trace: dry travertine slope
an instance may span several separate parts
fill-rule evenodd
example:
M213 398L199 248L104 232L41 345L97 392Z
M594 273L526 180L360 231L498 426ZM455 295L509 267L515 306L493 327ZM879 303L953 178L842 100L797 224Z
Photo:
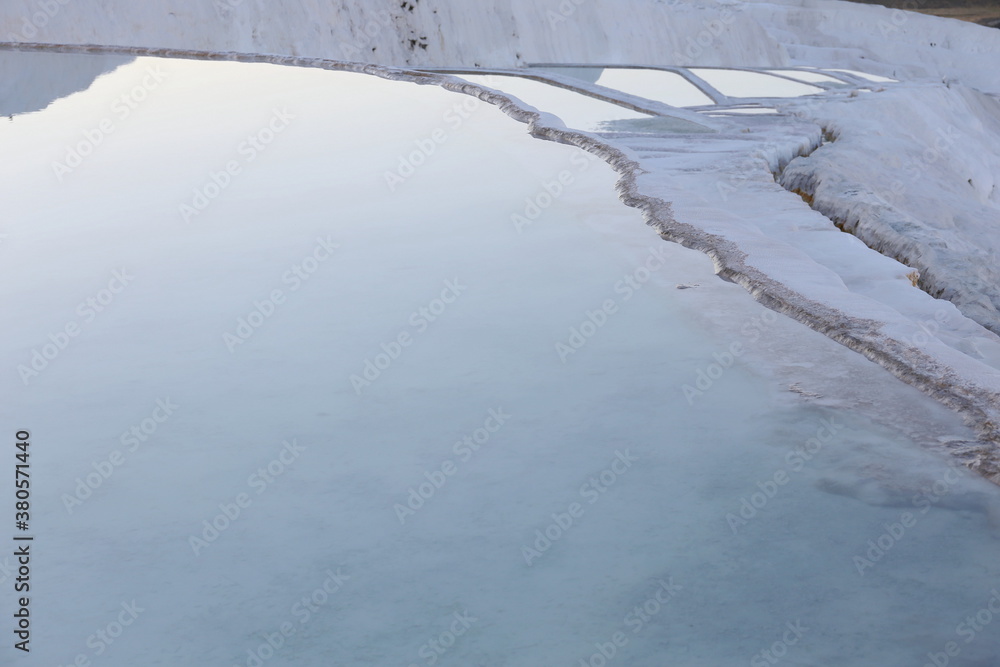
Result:
M85 3L49 0L57 9L51 18L37 17L40 0L14 0L0 15L0 34L6 40L57 43L89 43L269 53L325 57L395 66L468 65L507 67L536 61L603 61L662 62L674 51L683 52L686 36L698 33L711 20L732 12L713 3L682 3L651 0L625 0L612 3L587 1L489 0L463 3L426 0L379 0L360 2L355 0L305 1L218 0L211 2L152 0L141 3L107 0ZM719 22L724 32L719 43L702 57L721 65L741 58L751 65L781 65L787 61L786 53L747 15L738 20ZM663 30L645 30L650 25L661 25Z
M875 6L861 6L834 0L790 0L770 2L721 0L479 0L459 3L440 0L272 0L149 0L139 3L122 0L8 0L0 13L0 36L7 41L79 44L87 43L283 54L333 58L394 66L470 66L508 67L535 62L782 66L796 59L821 58L827 66L853 67L888 75L903 62L908 76L958 76L971 85L1000 93L1000 69L981 66L983 59L1000 57L1000 35L988 29Z

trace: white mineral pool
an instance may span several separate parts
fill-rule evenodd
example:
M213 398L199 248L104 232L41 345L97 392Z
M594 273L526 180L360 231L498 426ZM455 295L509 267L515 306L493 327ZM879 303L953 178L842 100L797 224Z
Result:
M967 664L990 664L1000 647L991 625L1000 571L996 488L917 448L900 434L835 406L808 401L760 371L767 364L830 364L874 385L897 382L856 354L754 303L740 287L716 279L709 259L661 239L616 198L612 170L572 147L537 141L493 106L436 88L313 69L139 58L38 110L0 123L5 212L0 284L4 396L9 431L31 429L36 589L35 654L38 664L162 665L631 665L815 665L919 665L951 649ZM906 387L907 404L962 438L969 435L956 416ZM759 342L780 335L791 341L771 358ZM719 312L744 324L731 328L706 325Z
M824 92L822 88L806 83L801 83L759 72L740 70L690 68L690 72L702 79L717 90L728 97L747 98L788 98Z

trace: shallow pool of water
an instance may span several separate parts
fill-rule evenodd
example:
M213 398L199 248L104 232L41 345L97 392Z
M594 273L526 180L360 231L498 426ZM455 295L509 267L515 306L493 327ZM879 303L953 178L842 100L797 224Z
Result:
M883 76L846 69L830 69L831 72L841 72L855 75L873 82L884 83L890 83L897 82L897 80Z
M848 410L814 404L758 371L762 364L833 364L850 372L862 358L754 303L740 287L716 279L708 258L662 240L616 198L612 170L572 147L536 141L494 107L436 88L322 70L140 58L37 113L21 115L0 136L9 252L0 267L6 408L34 437L33 475L41 487L31 521L38 537L37 658L53 665L88 659L100 664L597 665L607 657L634 666L767 664L771 655L795 665L915 665L956 645L967 664L987 664L1000 650L1000 635L964 619L987 613L998 577L998 489ZM124 605L141 615L99 654L89 637L118 618ZM959 437L969 437L957 418L914 390L907 400ZM100 127L112 128L69 173L52 167ZM110 105L152 79L160 78L126 119L116 120ZM780 330L793 337L778 357L758 346ZM736 327L708 327L713 312L742 322ZM890 376L860 374L874 393Z
M824 90L814 85L792 81L760 72L741 70L691 68L689 72L701 78L721 93L730 97L745 98L787 98L820 93Z
M688 107L714 104L713 100L696 86L679 74L672 72L653 69L635 68L611 68L565 67L550 70L582 79L603 86L677 107Z

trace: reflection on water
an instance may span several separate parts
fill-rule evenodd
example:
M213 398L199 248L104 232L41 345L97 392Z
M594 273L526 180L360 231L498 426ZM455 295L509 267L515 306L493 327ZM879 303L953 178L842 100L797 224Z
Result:
M134 60L132 56L51 53L45 52L0 51L0 114L10 116L42 110L55 100L89 88L96 78Z
M548 67L543 67L533 68L539 70L573 78L592 84L597 84L599 79L605 68L598 67L578 66L560 66Z

